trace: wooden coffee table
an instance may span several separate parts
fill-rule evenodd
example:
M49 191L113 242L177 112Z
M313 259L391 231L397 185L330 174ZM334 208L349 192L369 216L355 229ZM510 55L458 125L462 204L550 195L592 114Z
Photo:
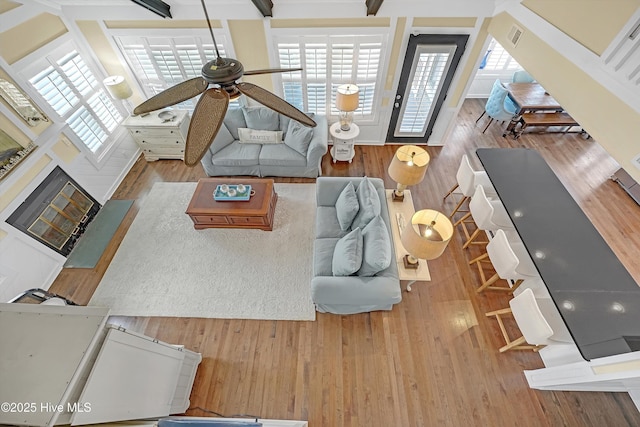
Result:
M269 179L209 178L199 179L197 187L186 211L194 223L194 229L217 228L228 228L259 229L267 231L272 231L275 207L278 196L273 187L274 181ZM222 184L241 184L250 185L255 194L247 201L216 201L213 197L216 186Z

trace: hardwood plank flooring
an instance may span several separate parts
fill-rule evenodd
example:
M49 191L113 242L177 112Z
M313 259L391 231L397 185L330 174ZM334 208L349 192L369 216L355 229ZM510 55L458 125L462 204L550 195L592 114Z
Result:
M110 322L203 353L191 398L191 405L227 415L248 414L268 418L308 420L311 426L429 426L433 425L470 426L640 426L640 414L626 393L556 392L529 389L522 370L543 367L539 355L529 352L497 353L503 341L496 322L483 313L507 306L509 296L494 292L476 293L478 274L467 262L483 248L462 249L463 237L458 231L442 257L429 263L433 281L415 284L411 293L403 292L403 301L391 311L342 316L318 313L316 322L114 317ZM640 283L640 208L609 177L618 166L595 141L576 134L524 134L517 140L501 137L501 127L495 123L482 135L483 122L475 123L483 108L483 100L466 100L450 140L445 147L427 147L432 159L423 183L410 188L417 208L435 208L449 213L456 203L450 198L443 204L442 197L455 182L455 175L462 153L468 153L475 167L481 166L473 153L476 147L529 147L539 150L636 280ZM113 198L137 200L95 270L64 269L50 289L81 304L87 303L154 182L173 181L194 181L205 176L200 167L188 168L177 161L146 162L140 158L117 190ZM385 171L397 146L373 147L357 146L353 163L332 163L329 153L323 160L322 169L325 176L372 176L384 178L387 188L396 186ZM276 182L314 182L308 179L277 178ZM201 409L190 409L188 415L207 416Z

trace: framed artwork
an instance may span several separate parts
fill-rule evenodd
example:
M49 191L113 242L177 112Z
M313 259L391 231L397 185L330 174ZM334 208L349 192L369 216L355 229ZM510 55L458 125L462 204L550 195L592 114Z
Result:
M41 122L48 122L49 120L31 99L17 86L5 76L4 71L0 69L0 97L30 126L35 126Z
M31 142L26 148L21 145L5 132L0 129L0 181L5 177L37 147Z

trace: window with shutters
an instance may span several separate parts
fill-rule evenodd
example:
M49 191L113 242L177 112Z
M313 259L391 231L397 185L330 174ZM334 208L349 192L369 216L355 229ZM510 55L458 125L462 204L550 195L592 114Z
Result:
M189 79L201 76L201 69L204 64L216 57L213 43L208 33L201 36L177 37L158 37L115 36L116 42L147 97L153 96L174 85ZM225 36L216 34L220 56L226 57L230 54L225 48ZM185 109L192 112L199 98L195 97L176 106L176 108ZM238 106L238 100L230 102L230 106Z
M338 115L335 105L336 90L339 85L347 83L355 83L360 89L358 110L354 112L355 118L361 120L373 119L375 114L375 102L381 91L382 60L384 35L330 35L296 36L276 36L276 47L280 68L303 68L298 72L283 73L275 76L281 80L283 97L290 103L303 111L334 116Z
M495 39L491 39L489 46L481 64L480 69L489 72L513 70L513 71L523 68L511 56Z
M37 91L58 115L93 154L100 155L105 148L106 141L123 119L123 116L113 103L96 77L88 65L71 43L67 43L59 49L32 65L31 70L39 70L30 74L29 81Z

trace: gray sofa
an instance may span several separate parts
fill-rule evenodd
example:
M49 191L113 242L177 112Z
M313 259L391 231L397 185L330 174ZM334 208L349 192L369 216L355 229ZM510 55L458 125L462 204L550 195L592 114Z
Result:
M321 174L321 161L328 148L328 133L327 120L325 116L309 114L318 125L313 128L306 127L291 119L265 107L243 107L228 110L222 126L212 144L205 154L201 162L206 173L210 176L244 175L294 177L304 177L315 178ZM239 128L267 131L282 131L284 143L259 144L258 143L240 143Z
M317 204L314 250L314 267L311 285L312 298L317 311L341 314L350 314L380 310L391 310L393 305L401 301L401 288L392 237L383 181L378 178L368 178L380 202L380 218L386 227L382 227L388 234L387 244L389 248L367 252L367 241L365 236L363 263L365 258L377 257L384 252L390 257L390 265L372 276L362 276L364 266L351 275L335 275L334 254L338 254L335 247L341 239L352 231L358 219L354 219L351 228L342 230L336 205L341 194L350 181L358 191L363 177L321 177L316 180ZM363 230L367 230L366 225Z

